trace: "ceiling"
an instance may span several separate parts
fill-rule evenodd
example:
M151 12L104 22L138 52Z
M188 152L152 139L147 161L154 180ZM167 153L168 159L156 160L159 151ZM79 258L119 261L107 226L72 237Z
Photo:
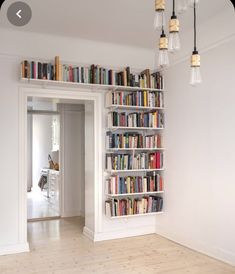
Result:
M154 0L62 0L23 0L31 6L33 14L31 22L19 30L34 32L73 37L112 43L121 44L152 49L156 47L156 37L158 34L153 30L154 8ZM200 0L198 15L198 23L202 24L209 18L214 16L218 13L232 7L230 0ZM182 26L181 31L192 29L192 9L188 9L187 12L179 16ZM8 21L6 17L6 11L8 7L14 0L7 0L3 6L1 12L0 27L15 28ZM172 1L166 0L167 4L167 18L170 17Z

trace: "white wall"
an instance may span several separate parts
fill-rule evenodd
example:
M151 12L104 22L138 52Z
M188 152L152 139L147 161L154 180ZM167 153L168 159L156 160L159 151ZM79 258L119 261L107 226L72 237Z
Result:
M235 265L235 216L234 212L235 206L235 119L235 104L234 81L235 70L234 66L235 54L235 38L229 42L202 54L202 69L203 83L195 89L189 85L189 66L188 62L181 63L171 68L166 74L166 105L167 109L166 118L165 145L167 149L166 156L165 201L164 210L165 214L160 218L157 228L158 233L184 245L231 263Z
M49 166L48 158L48 154L51 154L52 146L52 115L33 115L33 186L37 186L40 178L41 176L41 169Z

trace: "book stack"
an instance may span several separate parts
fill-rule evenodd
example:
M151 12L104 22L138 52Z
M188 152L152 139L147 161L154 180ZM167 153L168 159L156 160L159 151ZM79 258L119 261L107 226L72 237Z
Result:
M110 171L111 170L132 170L151 169L149 170L156 169L162 169L163 167L163 153L161 152L157 152L153 153L138 153L134 156L130 154L106 154L106 169Z
M141 193L154 192L163 191L163 177L155 172L152 172L154 173L144 176L130 176L122 177L115 175L112 176L106 180L106 189L108 194L122 194Z
M55 64L42 62L31 61L31 62L26 60L21 63L21 77L23 78L34 79L53 80L61 81L62 79L62 66L60 62L60 60L58 56L56 56L55 59Z
M64 64L61 64L59 56L55 56L55 63L47 62L41 62L24 60L21 64L21 77L31 79L39 79L61 81L67 82L84 83L90 84L113 85L146 88L159 89L163 89L164 84L163 82L163 78L159 71L151 74L149 69L142 72L140 74L136 73L132 73L130 67L127 67L120 71L116 71L112 69L104 68L98 65L84 66L76 66Z
M131 106L154 107L164 108L163 93L159 91L143 91L131 92L121 91L119 92L111 92L107 93L106 98L106 106L114 105Z
M106 147L109 149L116 149L137 148L162 148L162 138L160 134L150 135L145 136L145 135L138 133L131 132L129 133L117 133L107 132L106 135Z
M147 197L139 198L135 198L117 199L107 200L105 203L106 215L111 217L118 216L134 215L139 214L144 214L156 212L161 212L162 210L163 205L163 201L162 197L159 197L149 196Z
M112 112L108 113L108 127L137 127L158 128L164 128L164 114L159 111L153 111L149 112L136 112L127 114L126 112Z

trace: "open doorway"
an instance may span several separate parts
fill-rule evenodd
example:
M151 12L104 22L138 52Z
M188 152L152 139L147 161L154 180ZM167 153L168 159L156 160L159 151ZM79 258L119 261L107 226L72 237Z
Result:
M27 215L27 157L28 153L27 144L27 122L28 100L35 97L41 100L55 100L56 104L85 105L85 113L84 126L85 130L84 159L84 190L85 218L83 218L83 233L89 238L96 241L102 231L103 221L103 202L102 198L103 186L103 153L102 155L103 145L102 139L103 133L103 121L102 117L103 107L103 94L100 92L95 92L91 89L86 88L82 88L78 91L74 89L51 88L38 88L35 86L19 88L19 141L20 145L19 156L19 206L19 226L20 230L19 237L20 241L28 248L28 242L33 238L28 234ZM66 200L64 196L66 192L64 188L66 184L64 177L66 173L64 169L65 164L64 160L65 158L62 152L67 150L62 148L63 145L63 134L61 130L60 135L62 138L60 141L60 157L59 161L60 169L60 213L61 217L69 217L72 212L65 210ZM74 198L68 198L69 203L73 199L72 205L76 204L76 199L74 204ZM60 117L60 125L64 120ZM76 162L72 162L76 165Z
M31 221L49 218L55 218L60 216L60 172L59 168L60 148L60 115L56 110L53 102L41 101L36 98L29 98L28 101L27 124L28 131L27 138L27 145L28 155L27 168L28 172L27 177L27 218Z
M28 152L27 199L27 209L28 221L42 221L64 217L85 217L85 120L85 102L76 100L60 100L56 98L46 98L28 97L27 125L28 134L27 147Z

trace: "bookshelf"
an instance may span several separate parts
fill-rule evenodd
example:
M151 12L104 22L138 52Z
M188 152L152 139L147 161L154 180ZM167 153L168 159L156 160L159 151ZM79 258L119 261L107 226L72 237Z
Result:
M98 65L88 65L82 66L62 64L58 55L53 62L31 61L25 60L21 62L21 83L26 83L33 86L49 87L70 88L77 92L80 89L85 89L91 91L104 93L106 98L107 125L106 130L114 140L121 143L106 147L106 167L105 171L106 181L110 182L116 176L117 181L115 187L115 192L108 192L104 195L109 199L105 201L106 216L112 219L157 215L162 213L163 200L162 195L164 193L163 180L163 174L164 169L163 160L164 149L161 142L161 135L164 128L164 79L160 72L152 72L148 69L141 72L134 72L128 67L116 70L102 67ZM127 180L127 185L122 183ZM113 165L112 160L115 164L115 168Z
M126 91L126 92L130 91L134 92L142 90L143 91L147 90L148 91L152 91L154 92L159 91L164 92L164 90L162 89L144 88L115 85L92 84L88 83L81 83L65 81L50 80L44 79L21 78L20 81L21 83L25 83L33 85L53 87L52 86L64 87L68 87L78 89L86 89L90 90L103 92L105 93L108 91Z
M162 133L164 129L164 114L165 108L163 98L163 90L152 90L138 89L135 94L129 90L123 90L111 90L106 93L106 108L107 116L106 139L106 167L105 171L106 177L106 195L107 199L105 203L106 216L111 219L117 219L159 215L163 213L162 208L164 190L163 181L163 177L164 165L162 160L159 166L151 166L153 162L161 160L165 149L162 144ZM150 167L142 163L147 161ZM142 166L135 166L136 161ZM141 95L143 100L139 100ZM161 98L157 102L156 98ZM154 157L157 153L159 157Z
M115 194L106 194L107 196L112 198L117 197L135 196L142 196L151 195L162 194L165 192L163 191L155 191L151 192L147 192L133 193Z
M155 212L140 214L125 215L119 216L107 216L108 218L113 219L123 219L128 218L139 217L152 216L156 215L160 215L164 213L163 211L159 212Z

